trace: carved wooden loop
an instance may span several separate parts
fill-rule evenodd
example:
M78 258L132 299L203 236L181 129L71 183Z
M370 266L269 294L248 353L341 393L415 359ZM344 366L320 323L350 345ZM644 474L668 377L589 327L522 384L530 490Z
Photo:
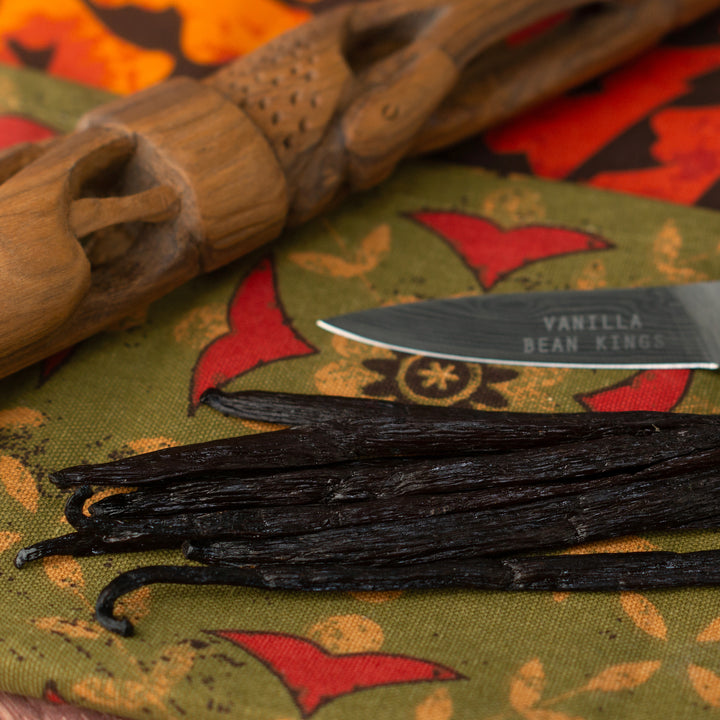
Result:
M75 235L80 238L109 227L125 223L142 221L154 223L167 221L176 216L179 209L179 196L172 188L162 185L132 195L117 197L83 198L73 201L70 210L70 225Z
M88 114L81 121L79 127L117 127L137 138L137 148L132 160L122 174L126 187L135 193L147 189L146 183L166 185L174 189L181 199L180 212L172 229L181 243L183 237L195 245L203 270L209 270L224 264L276 236L284 225L287 203L285 178L266 139L241 110L211 88L188 78L177 78L127 98L121 99Z

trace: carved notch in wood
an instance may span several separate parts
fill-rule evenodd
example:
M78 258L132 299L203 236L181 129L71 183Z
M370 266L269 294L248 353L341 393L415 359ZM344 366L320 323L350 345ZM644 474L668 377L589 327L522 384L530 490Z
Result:
M177 215L180 207L180 198L174 189L165 185L160 185L141 192L126 196L94 197L81 198L73 201L70 207L70 225L77 237L83 240L83 244L93 267L115 260L125 252L135 240L133 233L122 231L120 226L138 222L157 223L170 220Z

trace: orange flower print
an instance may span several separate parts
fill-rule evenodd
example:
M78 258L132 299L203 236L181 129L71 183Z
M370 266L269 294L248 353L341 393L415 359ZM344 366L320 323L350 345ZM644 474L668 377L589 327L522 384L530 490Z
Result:
M301 23L310 16L309 11L289 7L276 0L255 0L251 3L238 3L233 0L221 0L211 3L192 0L55 0L51 4L40 0L5 0L0 6L0 62L35 66L51 74L121 94L131 93L158 82L173 74L207 75L219 65L253 50L279 34Z
M110 33L103 24L81 0L56 0L52 3L35 0L6 0L0 7L0 62L12 64L40 64L48 73L118 93L129 93L161 80L172 71L174 64L172 57L166 52L140 48ZM45 57L38 61L38 55Z
M205 64L224 63L237 56L246 54L266 43L274 37L294 27L311 16L307 10L289 7L278 0L253 0L249 2L238 2L234 0L215 0L211 3L201 0L94 0L93 4L96 8L114 10L120 12L130 7L140 8L150 13L174 13L180 20L180 48L182 53L193 62Z

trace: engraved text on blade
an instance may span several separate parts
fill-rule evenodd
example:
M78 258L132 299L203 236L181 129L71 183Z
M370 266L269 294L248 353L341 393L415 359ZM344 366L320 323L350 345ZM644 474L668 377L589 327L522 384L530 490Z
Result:
M573 313L571 314L551 314L542 316L542 323L540 331L537 335L524 337L522 341L524 354L547 353L558 353L571 354L583 351L602 352L616 352L640 350L660 350L667 346L666 339L662 333L646 331L639 313Z

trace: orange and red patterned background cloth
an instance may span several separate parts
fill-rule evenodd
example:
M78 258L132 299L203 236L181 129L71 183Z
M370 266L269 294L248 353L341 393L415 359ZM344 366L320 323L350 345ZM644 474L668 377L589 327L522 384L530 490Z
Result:
M18 547L67 531L62 516L63 495L49 484L49 472L70 464L100 462L152 449L258 430L258 425L222 418L197 403L207 386L365 396L493 410L581 411L643 409L712 413L720 411L720 381L709 371L596 371L446 363L370 348L329 336L314 325L317 318L384 303L462 293L669 284L720 278L720 12L716 12L605 77L421 163L408 164L381 188L284 237L262 253L194 281L154 305L141 325L109 331L0 383L0 689L134 718L363 718L375 710L378 716L430 720L519 717L534 720L613 717L701 717L720 708L720 601L716 590L576 595L451 592L318 595L310 597L229 588L181 589L153 587L129 597L124 608L139 628L136 638L113 637L92 619L96 593L119 572L144 563L179 562L170 551L109 558L56 558L16 572L11 561ZM2 0L0 12L0 145L67 132L81 113L115 94L131 93L177 73L201 77L338 2L194 0ZM678 536L643 535L601 545L605 550L694 549L714 546L712 532Z

